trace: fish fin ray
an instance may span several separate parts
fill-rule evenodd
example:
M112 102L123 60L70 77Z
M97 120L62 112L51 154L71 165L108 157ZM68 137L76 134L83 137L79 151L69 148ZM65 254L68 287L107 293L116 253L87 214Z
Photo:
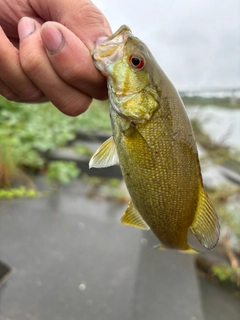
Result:
M143 140L149 149L151 149L151 147L145 137L143 136L139 130L136 130Z
M210 202L208 197L203 187L200 193L200 197L198 205L196 214L192 224L190 227L191 230L201 244L208 249L213 249L216 245L218 241L220 232L220 227L218 217L215 210Z
M152 160L153 163L157 165L155 153L157 151L155 147L150 145L149 143L142 133L137 129L136 130L136 131L144 142L149 150L150 151L149 154L151 156Z
M185 254L197 254L201 253L190 246L187 246L189 247L185 250L178 250L178 252Z
M188 246L187 249L184 250L174 249L181 253L188 254L198 254L199 252L191 247L192 246ZM173 250L173 248L168 248L162 245L162 244L158 244L160 245L154 246L154 248L162 251L169 250Z
M165 247L161 244L157 244L159 245L154 245L153 248L157 250L164 251L168 250L169 249Z
M95 153L90 160L89 164L89 168L95 167L96 168L103 168L112 166L116 164L118 164L118 157L115 143L113 139L113 137L111 137L103 143L98 149Z
M128 207L125 212L121 219L121 222L126 225L136 227L144 230L148 230L150 229L139 213L134 206L132 202L133 201L130 201Z

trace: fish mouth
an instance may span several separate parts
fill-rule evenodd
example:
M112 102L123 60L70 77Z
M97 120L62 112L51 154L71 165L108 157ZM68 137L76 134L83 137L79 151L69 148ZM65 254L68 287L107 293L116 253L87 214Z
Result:
M113 34L101 43L94 48L91 53L95 65L98 69L104 73L108 65L109 65L121 57L123 53L123 48L130 34L132 34L130 28L125 25L123 25Z

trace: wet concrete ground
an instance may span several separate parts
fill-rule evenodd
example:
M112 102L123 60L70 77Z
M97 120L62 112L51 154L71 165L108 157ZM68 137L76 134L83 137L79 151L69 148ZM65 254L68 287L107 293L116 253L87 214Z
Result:
M12 267L12 273L0 290L0 320L66 320L82 319L115 320L192 320L239 319L240 303L236 309L236 302L229 298L228 305L232 312L224 315L226 296L220 299L209 284L202 281L197 278L192 256L170 251L157 251L151 247L159 242L151 233L122 225L119 220L126 206L103 200L94 200L86 197L86 186L79 180L67 187L63 187L56 193L40 199L24 199L6 200L0 202L0 259ZM216 307L221 300L220 310ZM211 312L211 304L215 306ZM209 298L212 304L207 303Z

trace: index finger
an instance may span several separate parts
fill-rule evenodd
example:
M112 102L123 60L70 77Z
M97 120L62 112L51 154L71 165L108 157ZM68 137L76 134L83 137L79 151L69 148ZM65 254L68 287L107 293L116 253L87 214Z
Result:
M89 50L79 38L72 32L57 22L46 22L41 29L41 35L43 42L45 45L48 56L53 68L60 78L78 90L96 99L107 99L107 92L106 79L94 66Z
M45 0L44 2L40 1L31 1L31 4L36 13L43 19L46 21L54 21L58 22L66 27L73 32L76 36L80 38L82 42L86 45L89 50L92 50L95 45L96 39L101 36L109 36L112 34L110 26L107 20L100 10L89 0L72 1L70 6L68 1L64 0Z

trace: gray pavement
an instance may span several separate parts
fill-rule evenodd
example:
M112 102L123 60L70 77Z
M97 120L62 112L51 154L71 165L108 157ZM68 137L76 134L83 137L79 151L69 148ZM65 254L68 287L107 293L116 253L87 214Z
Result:
M79 180L66 187L61 187L59 191L47 197L39 199L25 199L5 200L0 202L0 259L12 267L12 273L0 290L0 320L88 320L92 319L105 320L204 320L200 293L192 256L170 251L158 251L151 247L159 242L151 233L122 225L119 220L126 206L111 202L86 198L86 186Z
M211 284L208 280L204 278L200 278L199 281L201 291L203 310L206 320L240 320L240 296L238 291L234 295L232 291L224 289L218 285Z

